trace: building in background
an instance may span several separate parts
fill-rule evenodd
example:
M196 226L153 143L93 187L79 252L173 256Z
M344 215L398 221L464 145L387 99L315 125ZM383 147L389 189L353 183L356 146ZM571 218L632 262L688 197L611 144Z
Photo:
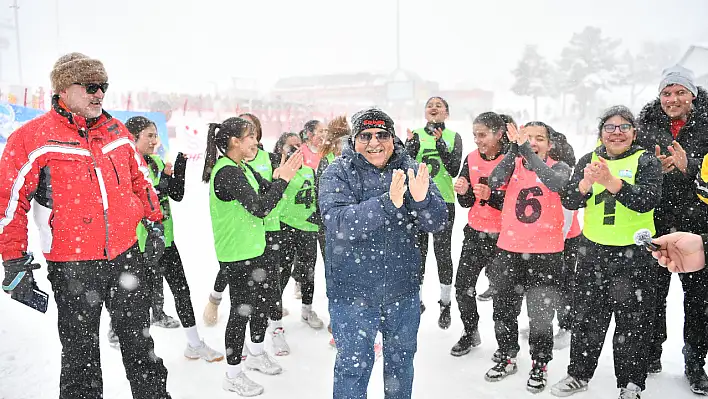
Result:
M492 109L493 103L493 92L472 88L441 90L439 83L422 79L419 75L407 70L399 69L389 74L364 72L360 73L291 77L283 78L276 82L271 92L271 96L276 102L281 101L305 104L317 108L324 107L330 109L335 113L351 113L364 107L377 106L385 110L397 120L418 120L422 118L424 104L431 96L441 96L449 102L456 119L468 119L480 112Z
M694 72L696 79L696 84L708 88L708 43L701 45L691 45L679 63L680 64Z

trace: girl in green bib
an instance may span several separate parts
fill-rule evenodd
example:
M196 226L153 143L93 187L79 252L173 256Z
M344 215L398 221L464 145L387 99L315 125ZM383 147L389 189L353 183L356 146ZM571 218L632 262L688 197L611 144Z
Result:
M198 332L189 287L181 258L174 239L172 212L170 210L170 200L181 201L184 194L185 176L187 160L183 153L178 153L174 168L170 162L166 163L155 152L158 141L157 129L155 123L141 115L126 120L126 127L134 137L136 150L142 155L148 167L148 178L152 183L158 197L163 218L161 222L164 227L164 251L161 256L151 256L151 237L143 224L139 224L136 231L139 247L142 254L142 259L149 271L147 281L151 291L152 325L163 327L180 327L180 322L166 315L163 309L164 301L163 278L167 281L174 296L175 307L187 338L187 346L183 355L190 359L202 359L211 362L223 360L224 355L205 344ZM111 330L109 334L109 342L117 346L118 342Z
M622 106L611 107L600 119L599 132L602 145L578 161L572 178L562 194L562 205L570 211L585 207L582 240L578 245L585 250L577 265L574 295L574 314L568 375L552 387L551 393L557 396L567 396L588 389L588 383L594 375L612 315L616 324L613 342L615 373L621 398L638 399L645 387L648 361L647 354L651 339L656 293L655 282L657 267L649 252L634 243L634 234L642 229L655 233L653 213L661 198L662 175L661 164L654 154L635 144L635 120L630 110Z
M268 302L269 310L268 316L272 330L271 340L273 352L277 356L289 355L290 349L285 337L285 332L282 322L282 318L285 314L282 305L282 294L280 288L280 274L279 269L281 265L282 241L277 211L271 211L264 220L267 244L264 253L267 263L268 289L271 295ZM262 133L262 126L259 119L251 113L245 113L238 116L253 124L258 142L258 151L253 159L246 159L248 165L263 178L269 182L273 181L273 171L279 167L281 160L281 155L264 151L261 143ZM204 323L208 326L214 326L218 319L218 309L228 282L224 272L220 269L216 277L213 288L203 314Z
M231 306L225 335L228 369L222 384L224 389L245 396L254 396L263 392L263 387L250 380L244 373L241 362L246 326L250 323L251 343L249 347L250 354L245 361L245 367L271 375L280 373L283 368L263 349L267 323L269 291L266 286L269 279L265 256L266 240L264 220L280 200L288 184L302 164L302 155L298 152L274 171L272 183L262 178L245 160L255 158L258 151L258 143L253 124L241 118L229 118L220 124L210 124L202 180L210 185L209 198L213 237L217 259L228 281Z
M319 229L317 209L317 193L315 177L315 171L304 163L289 183L278 206L278 213L280 222L283 252L281 256L280 280L281 284L281 291L285 293L285 288L291 275L301 286L302 299L301 320L314 329L319 329L324 326L323 322L312 308L314 293L314 277L317 254L317 233ZM290 157L294 154L298 153L302 143L299 137L293 133L283 133L276 143L274 153L280 153L284 157Z
M453 266L451 252L452 231L455 213L455 192L453 186L452 176L457 176L460 170L462 155L462 141L460 135L445 126L445 121L449 116L449 107L447 101L440 97L432 97L426 102L425 115L427 122L425 127L412 131L408 130L408 135L406 143L406 152L419 163L426 163L429 168L430 176L442 195L447 204L448 212L448 224L444 230L433 234L433 247L437 263L438 274L441 291L439 304L441 308L438 323L440 328L445 329L449 328L451 321L450 311L453 274ZM428 247L429 233L420 232L418 236L418 242L422 257L421 264L421 288L423 283ZM421 313L425 310L421 290Z

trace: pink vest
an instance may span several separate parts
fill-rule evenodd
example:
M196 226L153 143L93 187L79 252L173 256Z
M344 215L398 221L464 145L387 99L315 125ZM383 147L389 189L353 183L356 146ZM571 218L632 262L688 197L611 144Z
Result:
M517 157L515 169L508 184L502 211L501 230L497 243L498 247L509 252L520 253L557 253L563 251L564 247L563 229L564 219L563 210L559 194L551 191L541 182L536 173L525 168L522 163L523 158ZM546 164L550 167L557 162L548 157Z
M501 231L501 211L494 208L487 204L481 205L481 199L476 199L468 213L468 222L469 226L478 231L497 233ZM493 170L503 159L503 155L491 161L484 160L480 155L479 150L475 150L468 155L469 179L470 185L481 183L488 185L488 178Z

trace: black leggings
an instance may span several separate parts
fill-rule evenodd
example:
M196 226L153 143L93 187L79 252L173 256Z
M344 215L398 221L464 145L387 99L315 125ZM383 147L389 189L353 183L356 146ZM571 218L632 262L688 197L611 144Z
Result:
M487 267L487 274L491 283L490 270L491 266L498 252L496 245L498 233L486 233L478 231L466 224L464 231L464 240L455 282L455 293L462 321L467 334L471 334L478 328L479 316L477 308L476 291L476 284L482 268Z
M183 327L187 328L195 326L196 324L189 288L184 271L184 268L176 244L173 242L172 246L166 248L156 267L149 267L151 273L148 273L148 284L151 290L153 316L163 312L164 301L163 280L163 276L167 282L174 296L177 313Z
M578 262L579 250L579 245L582 235L572 238L566 239L565 244L565 248L563 252L563 268L560 276L558 285L559 295L556 310L556 315L558 322L560 328L567 330L572 330L573 314L573 297L575 289L575 284L576 266Z
M533 360L546 363L553 359L553 319L557 298L558 277L562 267L562 253L540 254L522 254L501 250L494 262L493 287L493 317L495 324L495 333L499 349L503 354L515 357L520 349L518 337L518 320L524 295L526 294L530 330L529 339L530 352Z
M437 265L439 280L440 284L447 285L451 285L453 278L453 264L451 254L452 232L455 215L455 203L447 203L448 213L448 222L444 230L437 233L433 233L433 246L435 257L437 261ZM429 233L423 232L419 232L417 237L421 255L420 282L422 286L425 272L425 266L427 257Z
M283 249L282 234L279 230L274 232L266 232L266 240L267 244L263 255L265 264L266 276L266 282L265 287L268 292L268 317L274 321L282 320L282 291L280 285L280 268ZM213 289L217 292L224 292L228 284L228 280L222 268L218 272L215 280Z
M302 305L311 305L313 301L314 291L314 277L317 252L317 232L310 232L299 230L287 225L281 223L281 227L283 247L280 272L280 284L281 292L284 292L291 274L296 281L301 284L302 300Z
M264 256L251 259L235 262L220 262L220 267L228 281L231 306L225 334L225 344L227 361L229 365L240 365L245 338L246 325L250 322L251 343L263 343L267 327L268 297L269 293L266 287L267 275Z

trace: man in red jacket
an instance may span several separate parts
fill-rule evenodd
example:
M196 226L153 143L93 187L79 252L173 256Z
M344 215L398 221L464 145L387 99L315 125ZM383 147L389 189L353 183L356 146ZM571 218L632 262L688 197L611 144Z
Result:
M154 355L154 342L147 332L149 327L149 304L143 284L145 271L138 262L136 227L141 220L154 230L152 238L159 242L161 214L157 197L147 176L148 172L125 126L102 109L102 102L108 86L106 72L101 62L79 53L70 53L58 59L51 73L51 80L54 92L51 111L30 121L11 135L0 160L0 246L5 272L2 288L16 299L31 300L36 287L31 271L40 267L27 250L27 214L32 204L58 312L58 329L62 348L60 390L60 399L97 399L103 397L99 347L99 326L102 307L105 302L121 344L124 365L134 398L165 399L170 397L166 390L167 371L160 358Z

